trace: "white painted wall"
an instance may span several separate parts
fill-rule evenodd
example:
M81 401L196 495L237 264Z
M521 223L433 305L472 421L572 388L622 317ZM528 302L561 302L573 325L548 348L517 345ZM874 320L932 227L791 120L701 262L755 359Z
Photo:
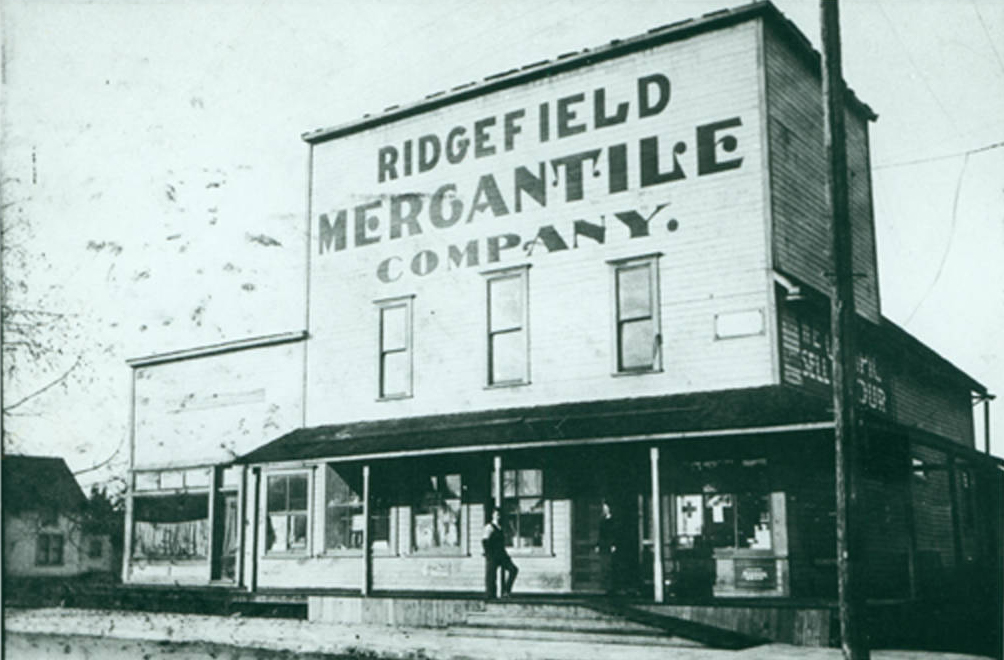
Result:
M765 212L757 24L752 22L500 91L315 145L311 183L310 347L308 358L307 425L517 406L757 386L773 382ZM614 378L610 259L629 257L660 251L663 372ZM529 263L530 385L486 389L486 287L483 270ZM496 124L486 130L497 153L454 165L442 162L428 171L379 183L377 150L431 133L444 138L454 126L464 126L470 138L476 121L496 116ZM403 400L378 401L378 314L374 300L414 294L414 396ZM419 218L422 234L389 237L389 197L410 192L430 195L445 184L454 183L466 216L445 230L431 225L428 196ZM566 201L565 170L548 167L547 205L543 208L526 196L521 213L514 212L513 171L521 165L536 173L538 163L593 149L603 149L595 167L584 165L583 200ZM738 117L742 124L720 132L737 140L735 151L717 150L718 160L743 159L739 168L698 176L696 127ZM687 148L678 158L686 179L640 187L639 139L658 136L661 172L672 168L673 145L682 141ZM563 236L570 249L550 252L539 243L529 256L520 246L502 251L497 262L490 262L486 246L489 237L512 233L525 245L549 224ZM637 80L656 73L669 77L672 98L662 113L638 118ZM765 330L752 336L715 340L715 314L763 310ZM510 213L496 217L490 208L465 221L481 176L493 174ZM557 139L554 112L559 99L582 93L584 100L571 106L588 128L579 134ZM593 128L593 90L604 87L608 115L620 100L630 101L628 120L615 126ZM332 223L341 209L347 210L347 246L339 251L318 244L321 213ZM628 190L609 194L609 146L627 144ZM370 211L380 222L362 232L376 242L354 246L354 206L380 201L381 206ZM635 210L647 217L660 205L668 205L652 217L649 236L632 238L614 213ZM606 225L607 235L603 246L581 236L574 248L571 228L577 219ZM449 267L449 245L463 247L472 240L478 243L479 264ZM425 249L439 256L438 268L422 277L409 270L413 257ZM511 151L505 151L503 129L505 113L525 110ZM550 140L539 141L539 104L550 103ZM386 284L378 276L379 265L390 260Z
M248 349L135 368L135 398L134 468L175 467L226 462L300 426L302 419L303 342Z

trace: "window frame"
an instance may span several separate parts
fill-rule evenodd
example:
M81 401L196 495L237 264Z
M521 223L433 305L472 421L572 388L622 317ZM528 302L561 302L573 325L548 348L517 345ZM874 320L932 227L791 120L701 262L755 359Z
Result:
M529 324L529 263L515 266L481 272L485 279L485 382L488 389L528 385L531 381L531 374ZM492 315L492 285L497 282L517 278L520 296L519 325L494 329ZM522 374L519 378L502 380L495 377L493 358L494 356L493 341L496 336L519 333L521 337L521 347L524 358Z
M60 532L42 532L37 535L36 542L35 565L46 567L56 567L65 565L65 535ZM53 546L53 541L59 541L55 545L58 550L58 556L53 560L54 551Z
M368 508L370 533L369 538L370 552L375 556L394 556L398 555L397 532L397 514L396 507L390 502L389 498L382 498L374 495L371 476L370 500ZM358 469L361 481L363 466L358 464L354 466L348 463L336 461L330 461L323 464L324 481L323 485L324 499L324 508L323 539L321 553L327 556L340 557L340 556L355 557L362 556L364 548L329 548L328 543L328 488L332 470L337 472L337 468L345 468ZM382 500L386 501L386 505L383 510L386 514L388 530L387 542L386 547L375 547L374 531L375 527L374 520L382 513L377 503ZM344 504L335 506L348 509L357 506L366 511L365 502L362 498L363 493L359 493L360 501L359 505Z
M503 522L506 523L507 502L519 502L520 500L539 499L534 495L519 496L519 473L533 471L539 472L541 485L539 498L542 504L542 541L540 546L515 546L515 536L506 538L506 548L513 555L551 555L553 551L551 540L552 519L551 502L547 497L547 472L543 467L527 466L525 467L503 467L503 493L502 500ZM509 497L505 496L505 476L506 472L515 472L514 484L516 495ZM494 501L495 495L495 484L493 480L491 496Z
M382 299L374 301L377 312L377 340L376 349L377 355L376 376L378 401L389 401L409 398L414 395L414 340L413 336L414 324L414 294ZM384 338L386 334L384 320L384 312L401 306L405 311L403 332L404 336L404 348L384 349ZM385 363L386 355L405 354L406 358L405 390L401 392L386 392Z
M661 252L652 253L607 261L610 268L611 329L612 347L611 362L612 374L616 376L657 373L663 371L663 340L661 324L661 302L659 260ZM621 299L620 273L645 267L648 271L648 314L626 318L621 317L620 303ZM652 329L652 359L650 366L636 367L624 367L623 362L623 329L625 325L651 319Z
M266 472L262 480L264 488L262 514L264 518L262 525L262 533L266 536L262 545L263 557L279 557L288 556L299 557L311 555L313 536L313 512L314 485L313 478L314 470L309 468L298 468L300 469L274 470ZM305 536L303 547L289 547L288 539L285 549L271 549L267 547L267 529L270 518L273 514L287 516L287 540L288 536L289 517L303 515L305 519ZM289 491L288 480L293 477L304 477L306 481L306 498L305 509L289 509ZM269 505L269 483L274 478L283 478L287 479L286 494L286 509L273 511Z

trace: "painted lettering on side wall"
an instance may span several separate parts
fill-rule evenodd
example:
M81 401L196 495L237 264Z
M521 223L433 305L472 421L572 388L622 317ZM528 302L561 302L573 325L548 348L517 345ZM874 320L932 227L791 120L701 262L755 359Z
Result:
M786 353L785 369L790 370L803 387L823 395L830 395L832 382L832 353L829 328L826 318L800 313L794 319L798 333L797 351ZM892 414L891 406L892 402L888 384L882 374L880 363L875 356L865 352L857 357L855 364L855 376L853 385L854 401L861 408L885 414Z

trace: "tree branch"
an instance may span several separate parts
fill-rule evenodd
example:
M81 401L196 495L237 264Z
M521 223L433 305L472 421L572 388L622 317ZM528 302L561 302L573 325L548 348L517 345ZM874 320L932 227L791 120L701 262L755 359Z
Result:
M3 412L6 414L31 399L36 397L54 386L65 380L74 369L78 367L81 362L81 356L78 356L74 364L61 375L41 388L29 394L10 405L4 407Z

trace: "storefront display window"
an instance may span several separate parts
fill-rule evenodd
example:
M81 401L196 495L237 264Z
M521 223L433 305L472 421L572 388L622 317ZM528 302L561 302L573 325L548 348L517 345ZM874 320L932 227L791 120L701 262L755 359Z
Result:
M412 548L416 551L450 548L461 548L461 504L462 480L460 474L433 474L424 479L413 509L412 524Z
M521 470L504 470L503 475L503 520L506 527L506 536L509 547L518 548L541 548L544 544L544 520L543 471L538 469L523 469Z
M325 497L325 550L354 550L362 548L364 531L364 510L362 498L361 470L360 466L340 466L328 465L326 470Z
M134 517L132 554L134 558L155 559L201 559L207 557L209 544L208 493L138 497L134 498Z
M308 474L304 473L269 475L267 483L266 552L303 552L307 549L308 509Z
M699 461L687 463L680 481L687 491L676 496L674 544L682 548L739 549L770 550L772 546L772 524L770 492L767 485L767 464L765 459L727 460Z

